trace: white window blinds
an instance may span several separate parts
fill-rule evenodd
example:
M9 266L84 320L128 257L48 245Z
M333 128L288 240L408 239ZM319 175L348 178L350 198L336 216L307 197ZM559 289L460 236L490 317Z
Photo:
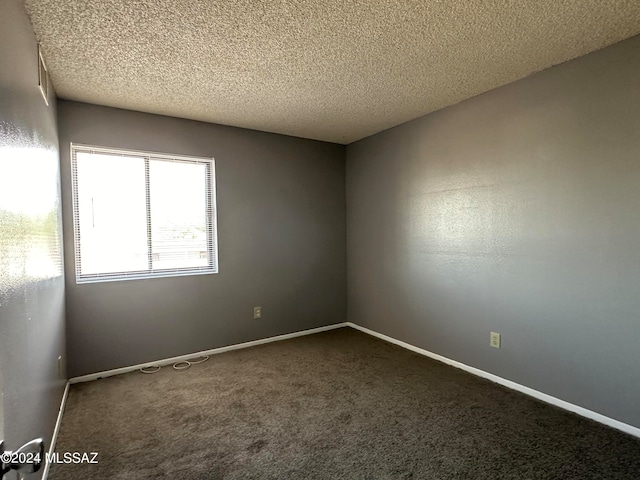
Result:
M217 252L215 202L215 167L213 159L128 151L71 144L76 279L78 283L113 280L208 273L217 273Z

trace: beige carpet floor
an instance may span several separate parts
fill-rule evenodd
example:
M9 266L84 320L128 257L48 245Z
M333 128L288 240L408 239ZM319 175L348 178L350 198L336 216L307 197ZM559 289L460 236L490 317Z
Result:
M212 356L209 361L180 372L166 367L156 374L132 373L71 386L56 449L61 455L65 452L98 452L98 464L52 464L49 480L232 479L432 479L437 480L460 479L579 479L638 480L640 476L640 440L348 328L336 330Z

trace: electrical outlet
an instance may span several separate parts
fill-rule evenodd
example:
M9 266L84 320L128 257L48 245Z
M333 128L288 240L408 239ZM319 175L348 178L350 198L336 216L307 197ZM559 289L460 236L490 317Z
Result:
M501 346L501 334L496 332L490 332L490 345L491 347L499 349Z
M259 307L254 307L254 311L253 316L254 319L261 319L262 317L262 307L258 306Z

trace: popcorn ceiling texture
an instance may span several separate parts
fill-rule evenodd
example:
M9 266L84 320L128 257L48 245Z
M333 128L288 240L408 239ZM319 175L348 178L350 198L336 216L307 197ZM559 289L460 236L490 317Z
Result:
M62 98L346 144L587 53L640 33L640 2L636 0L456 0L395 1L391 0L172 0L26 0L26 5L57 93Z

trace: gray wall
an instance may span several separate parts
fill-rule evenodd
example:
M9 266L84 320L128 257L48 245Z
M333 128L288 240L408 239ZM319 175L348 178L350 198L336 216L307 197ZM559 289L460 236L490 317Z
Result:
M49 446L65 384L64 371L58 376L57 357L65 354L64 337L64 288L60 231L58 149L54 95L50 96L51 106L47 108L38 88L37 43L30 24L20 0L3 0L0 4L0 399L0 439L5 438L7 449L15 449L25 442L37 437L43 437Z
M350 145L347 149L348 293L350 321L565 400L640 428L640 253L640 36L629 40L543 72ZM489 348L489 331L502 333L502 350Z
M68 344L70 376L76 376L346 321L346 227L344 146L192 121L65 101L59 101L59 113L67 301ZM76 285L75 281L69 150L69 142L189 155L212 156L216 159L219 257L219 274ZM253 306L263 306L263 319L253 320Z

